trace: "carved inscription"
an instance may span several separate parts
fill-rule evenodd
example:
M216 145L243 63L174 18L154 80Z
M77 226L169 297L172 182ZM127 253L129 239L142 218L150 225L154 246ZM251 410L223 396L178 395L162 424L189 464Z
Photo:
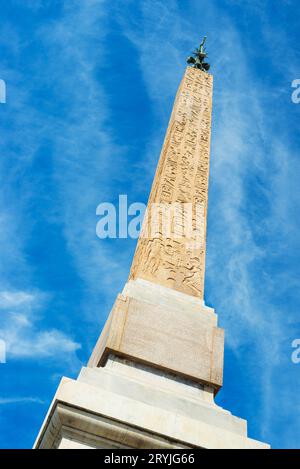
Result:
M149 199L147 212L131 269L130 278L142 278L177 290L203 299L205 261L206 216L207 210L212 99L212 76L200 70L188 67L182 81L177 94ZM166 233L158 218L154 222L153 207L158 205L172 209L172 219L170 232ZM175 209L188 203L190 212ZM188 233L184 231L188 215L191 221Z

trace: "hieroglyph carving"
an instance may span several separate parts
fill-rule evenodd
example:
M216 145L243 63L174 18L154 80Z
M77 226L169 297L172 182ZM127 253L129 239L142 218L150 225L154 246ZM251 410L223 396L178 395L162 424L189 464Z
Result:
M195 68L188 67L178 90L157 169L149 199L145 218L130 272L130 278L142 278L203 299L205 261L206 218L207 212L210 145L212 98L212 76ZM172 206L172 220L169 225L171 229L166 233L163 217L159 218L157 208L166 213ZM180 206L189 208L180 210Z

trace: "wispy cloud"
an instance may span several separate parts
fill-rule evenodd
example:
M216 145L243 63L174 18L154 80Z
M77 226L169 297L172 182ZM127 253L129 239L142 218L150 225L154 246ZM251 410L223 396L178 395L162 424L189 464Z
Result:
M27 404L25 403L32 404L32 403L39 404L44 404L44 401L37 397L30 397L32 396L26 397L27 396L23 397L14 397L4 398L0 397L0 405L19 404Z
M97 221L96 208L100 202L113 200L115 194L114 185L119 176L114 168L123 166L125 147L115 144L108 125L109 113L106 94L102 86L99 71L108 57L102 43L105 37L108 11L104 0L91 0L84 2L76 1L71 4L62 1L58 16L38 26L31 37L24 40L20 37L12 24L5 24L7 35L5 42L9 56L18 63L35 41L39 41L40 51L35 61L26 64L26 73L32 75L25 85L21 72L17 73L6 66L5 71L9 87L10 99L6 109L8 121L14 122L11 128L6 128L0 146L7 157L0 167L5 183L0 201L0 216L2 220L0 236L4 257L2 267L2 287L10 289L25 288L34 289L34 268L25 252L34 240L34 229L37 223L50 223L57 228L64 241L62 248L70 258L75 272L80 279L84 298L81 304L81 319L95 321L94 309L99 307L99 297L103 296L102 303L121 286L121 279L125 280L128 269L122 250L118 259L114 255L115 247L96 238L95 230ZM50 168L44 185L44 175L35 178L21 177L32 171L32 167L40 164ZM48 206L36 216L30 208L36 203L37 194ZM44 93L45 88L50 94L44 98L42 111L33 103L36 92ZM34 1L26 6L35 10L46 8L46 2ZM51 148L51 154L43 155L44 147ZM15 147L10 146L11 141L15 141ZM51 196L46 187L51 186ZM53 203L47 203L50 196ZM43 54L47 54L46 62Z
M46 330L41 326L41 320L40 311L44 306L46 296L36 292L30 293L19 291L2 291L0 294L0 338L6 342L7 361L14 358L32 358L36 359L43 358L59 358L65 360L75 353L81 346L58 329Z
M15 307L26 304L31 303L35 300L35 295L31 294L21 291L17 292L5 291L1 291L0 294L0 309L4 309L10 307Z

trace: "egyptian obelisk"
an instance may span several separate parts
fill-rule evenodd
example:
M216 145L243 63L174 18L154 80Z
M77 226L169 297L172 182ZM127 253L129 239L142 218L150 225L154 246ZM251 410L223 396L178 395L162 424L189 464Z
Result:
M35 448L171 448L268 448L267 444L248 438L246 421L237 417L215 404L214 397L222 386L223 372L224 332L218 327L216 312L204 304L205 249L209 170L213 76L208 73L204 40L191 58L177 93L149 199L147 211L127 283L117 298L87 366L82 368L77 380L62 378L35 444ZM167 213L168 224L162 216Z

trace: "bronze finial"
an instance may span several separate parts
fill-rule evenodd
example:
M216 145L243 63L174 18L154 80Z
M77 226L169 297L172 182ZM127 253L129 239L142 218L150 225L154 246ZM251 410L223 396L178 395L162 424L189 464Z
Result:
M187 63L191 65L193 67L207 72L209 70L210 66L205 60L208 56L208 55L204 46L206 40L206 36L204 36L203 40L200 45L198 49L197 49L193 52L193 56L188 57L187 59Z

